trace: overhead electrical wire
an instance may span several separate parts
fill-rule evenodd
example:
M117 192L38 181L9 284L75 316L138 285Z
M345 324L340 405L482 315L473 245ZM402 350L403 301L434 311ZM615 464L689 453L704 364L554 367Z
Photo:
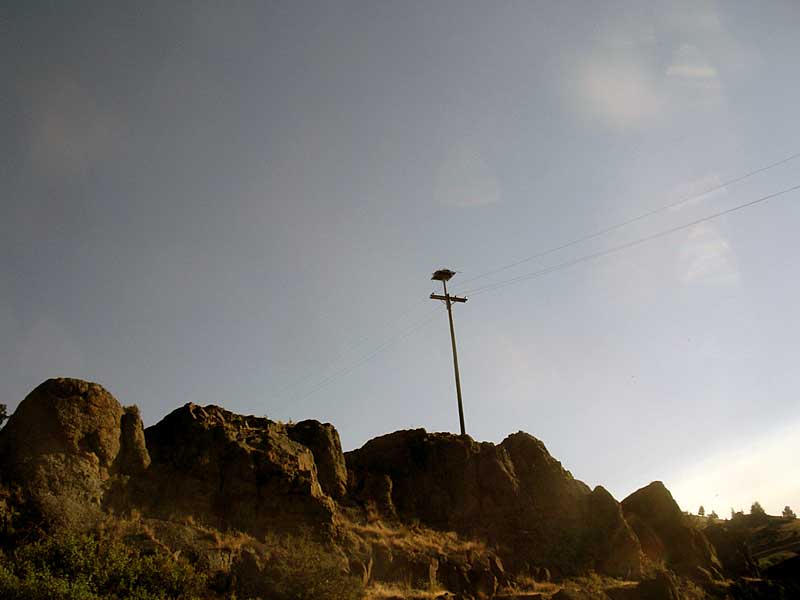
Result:
M523 281L535 278L585 262L593 260L678 232L709 221L759 204L799 189L800 185L791 187L727 209L690 222L677 226L604 250L589 254L554 265L544 269L512 278L507 280L461 292L474 296L517 283Z
M463 286L469 283L513 268L520 265L601 236L660 213L676 208L691 201L702 197L784 164L800 157L800 151L787 157L708 188L703 191L668 204L653 209L559 245L548 248L530 256L515 261L489 270L460 282L457 289L458 293L468 293L461 290Z
M725 181L695 194L645 212L604 228L539 252L535 254L481 273L460 283L457 293L464 294L478 295L522 281L542 276L584 262L590 261L663 236L762 202L797 189L794 187L668 230L663 231L625 244L557 264L535 272L464 291L462 287L466 284L509 269L556 252L596 238L647 218L674 208L787 163L800 157L799 152ZM346 365L322 379L307 393L293 400L298 402L312 395L331 381L352 371L398 342L406 338L434 318L435 314L430 314L422 321L401 332L359 359L351 366ZM283 387L275 396L279 398L316 377L318 373L312 372ZM369 340L369 336L362 336L356 344L339 352L329 364L334 364L350 352L362 346ZM403 321L417 309L411 309L393 322L397 323Z
M775 198L800 189L800 184L712 214L702 218L677 226L601 251L589 254L534 272L522 275L508 280L477 288L464 292L474 296L485 293L523 281L535 278L585 262L597 259L695 226L732 213L766 202ZM435 318L438 311L432 311L425 319L417 323L360 358L356 363L341 368L322 380L314 387L301 396L297 397L294 401L299 402L311 396L323 388L332 381L351 372L399 342L405 339Z

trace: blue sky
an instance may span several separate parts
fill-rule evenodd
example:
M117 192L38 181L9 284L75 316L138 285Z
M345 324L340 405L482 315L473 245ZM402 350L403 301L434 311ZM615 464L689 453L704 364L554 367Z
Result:
M800 152L797 3L479 3L461 2L152 4L6 2L0 10L0 127L0 399L13 407L40 381L58 375L100 381L125 404L138 404L148 425L188 400L281 419L317 418L335 423L348 450L384 432L411 427L453 431L458 427L445 309L427 298L434 268L455 268L454 289L470 290L610 248L800 184L800 160L789 161L733 185L726 182ZM495 442L519 429L535 434L579 479L606 486L618 499L657 478L665 481L685 510L746 508L757 498L771 513L800 503L800 421L797 314L800 193L795 192L612 255L480 294L455 310L468 433ZM477 280L476 276L687 197L690 201L610 233Z

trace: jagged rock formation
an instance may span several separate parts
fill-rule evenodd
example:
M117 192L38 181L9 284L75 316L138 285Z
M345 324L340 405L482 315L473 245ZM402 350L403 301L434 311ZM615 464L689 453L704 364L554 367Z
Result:
M481 537L503 548L504 560L516 566L547 566L565 573L594 569L613 575L636 577L641 573L641 555L638 540L623 518L618 503L601 487L592 491L553 459L539 440L522 432L510 436L499 445L475 442L471 439L450 434L430 434L420 429L394 433L371 440L363 448L346 454L352 496L384 513L385 518L416 519L430 527Z
M287 432L289 438L305 446L311 450L316 464L319 482L323 492L334 499L340 499L346 494L347 478L347 471L338 433L331 423L323 423L313 420L307 420L288 425Z
M656 481L638 490L622 501L622 508L626 519L631 525L639 538L643 550L648 557L655 561L662 561L678 573L701 580L721 578L721 565L713 547L703 533L686 522L680 508L662 482Z
M338 494L335 466L330 456L341 451L338 436L332 427L305 421L300 434L317 449L316 455L309 447L293 440L288 431L291 427L263 418L237 415L216 406L203 407L190 403L174 411L157 424L144 430L152 461L147 477L143 479L139 499L147 514L167 518L176 515L188 515L215 526L232 527L261 537L268 531L293 529L304 523L312 527L332 524L336 506L320 485L316 460L319 455L328 489Z
M211 574L220 593L245 592L258 582L268 564L266 539L272 533L304 529L335 549L337 559L365 582L381 581L421 587L441 586L463 596L490 597L522 575L532 575L539 581L592 571L628 580L587 597L622 599L681 598L687 578L713 592L723 586L722 575L751 576L758 573L745 542L723 526L708 526L708 536L688 522L662 482L653 482L619 503L601 485L592 489L574 478L535 437L519 431L498 444L479 443L466 436L412 430L383 435L344 455L334 426L313 421L285 424L258 417L237 415L219 407L185 404L145 431L136 407L124 407L100 385L72 379L51 379L30 392L0 432L0 521L6 525L21 503L30 503L38 517L63 527L89 527L99 514L138 512L147 521L145 544L164 544L170 552L184 552ZM230 531L248 538L247 544L221 544L215 533ZM742 578L742 598L761 586ZM653 578L653 565L664 565L680 577L662 573ZM580 590L563 589L560 597L580 597Z

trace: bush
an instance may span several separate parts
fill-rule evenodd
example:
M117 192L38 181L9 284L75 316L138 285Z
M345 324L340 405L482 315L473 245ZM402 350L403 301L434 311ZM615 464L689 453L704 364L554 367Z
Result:
M197 597L203 594L205 581L190 565L176 560L168 554L142 556L120 542L103 542L90 535L65 534L19 547L11 556L0 556L0 597L9 600L94 600L101 599L162 600Z
M308 532L297 535L269 536L266 543L270 551L263 571L264 597L273 600L359 600L364 597L364 587L361 579L347 572L345 560L331 549L313 540Z
M758 517L762 517L766 516L766 512L758 501L756 501L751 505L750 514L753 516Z

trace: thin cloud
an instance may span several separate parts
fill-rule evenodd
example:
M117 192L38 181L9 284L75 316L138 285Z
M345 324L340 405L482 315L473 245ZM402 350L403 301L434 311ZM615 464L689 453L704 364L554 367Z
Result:
M609 60L596 60L583 67L580 77L580 89L589 113L618 126L632 125L654 118L661 113L664 103L655 81L643 66L631 61Z
M714 56L725 56L731 45L726 41L731 37L722 29L716 11L701 11L686 23L680 11L669 10L666 14L655 17L651 23L621 30L613 23L597 34L587 59L580 57L576 63L564 65L572 83L567 92L569 101L581 113L617 128L656 126L683 112L696 112L698 106L717 109L723 100L721 79L717 67L708 59L710 47ZM698 26L709 38L703 40L702 48L688 44L672 44L671 30ZM663 53L666 48L670 60L664 66Z

